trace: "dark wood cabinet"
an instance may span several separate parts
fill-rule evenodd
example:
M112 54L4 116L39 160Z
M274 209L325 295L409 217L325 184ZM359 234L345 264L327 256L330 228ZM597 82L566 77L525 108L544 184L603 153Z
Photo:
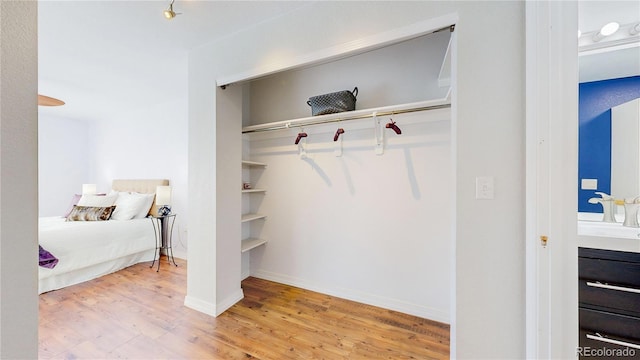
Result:
M640 254L636 253L588 248L579 248L579 319L580 335L578 354L580 358L619 358L640 359Z

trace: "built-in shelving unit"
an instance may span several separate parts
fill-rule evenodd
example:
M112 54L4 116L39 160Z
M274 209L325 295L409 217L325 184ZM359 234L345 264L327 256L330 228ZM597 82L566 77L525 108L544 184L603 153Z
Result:
M253 249L259 246L264 245L267 241L263 239L255 238L247 238L249 239L242 240L242 245L241 250L243 253Z
M243 214L242 217L241 222L243 223L266 218L266 215L250 213L246 214Z
M242 165L247 166L264 167L262 168L266 167L266 164L258 162L243 160Z
M251 227L252 222L266 219L266 215L253 212L250 205L250 199L248 200L249 205L245 208L243 208L243 213L241 216L241 223L245 226ZM254 233L249 229L250 236L241 241L241 252L243 253L262 245L264 245L267 241L263 239L256 237ZM266 168L266 164L253 161L243 160L242 163L243 168L247 168L250 173L242 179L250 184L257 178L251 175L252 170L262 169ZM248 189L243 189L241 192L247 196L252 196L252 194L266 193L266 189L256 188L250 188Z
M266 189L261 189L258 188L254 189L244 189L243 188L242 193L261 193L266 192Z

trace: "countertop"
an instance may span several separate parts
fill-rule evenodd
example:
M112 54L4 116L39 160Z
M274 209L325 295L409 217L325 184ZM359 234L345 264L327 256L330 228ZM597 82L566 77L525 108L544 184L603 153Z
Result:
M602 214L590 213L578 213L578 247L584 247L602 249L623 251L640 253L640 228L627 227L622 225L623 217L617 214L616 219L620 222L612 223L602 222Z

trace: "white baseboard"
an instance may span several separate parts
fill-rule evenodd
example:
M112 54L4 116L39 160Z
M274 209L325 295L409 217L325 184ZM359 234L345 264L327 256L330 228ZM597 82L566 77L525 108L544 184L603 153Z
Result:
M216 305L212 303L196 298L189 296L185 296L184 306L185 306L200 312L213 316L217 316L216 311Z
M400 312L448 324L450 323L449 314L447 310L433 308L400 300L357 291L349 289L333 287L314 283L286 275L260 270L253 272L252 276L263 279L280 283L305 289L349 300Z
M224 299L217 304L217 311L216 316L220 315L221 314L225 311L244 298L244 294L242 289L240 288L230 296L225 299Z
M244 294L241 288L230 296L222 301L217 303L217 305L200 299L189 296L185 296L184 306L185 306L200 312L216 317L244 298Z

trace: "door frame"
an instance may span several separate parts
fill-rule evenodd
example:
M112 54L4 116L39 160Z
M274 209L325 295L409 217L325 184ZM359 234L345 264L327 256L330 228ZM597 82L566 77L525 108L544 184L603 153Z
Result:
M555 2L527 0L526 7L526 206L526 358L575 358L578 344L577 237L577 165L578 108L577 2ZM542 235L549 240L544 246L541 240Z

